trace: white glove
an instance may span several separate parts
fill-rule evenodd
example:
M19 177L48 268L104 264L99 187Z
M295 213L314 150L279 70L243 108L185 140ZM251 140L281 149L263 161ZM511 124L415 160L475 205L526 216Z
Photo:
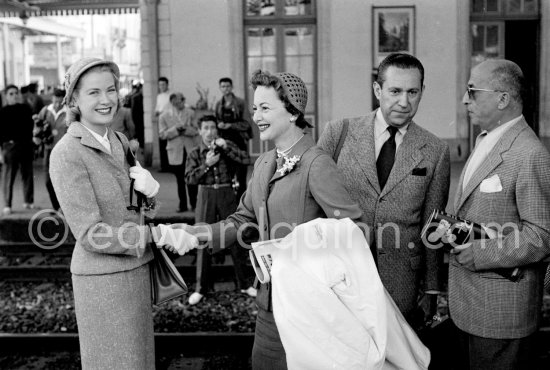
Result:
M163 224L159 224L158 226L161 232L161 238L156 242L157 246L168 246L169 250L177 252L181 256L193 249L198 247L199 243L198 238L182 229L174 229L168 226Z
M134 188L135 190L140 192L148 198L152 198L158 193L160 186L158 182L153 178L149 171L141 167L140 163L136 161L136 166L130 167L130 178L135 179Z

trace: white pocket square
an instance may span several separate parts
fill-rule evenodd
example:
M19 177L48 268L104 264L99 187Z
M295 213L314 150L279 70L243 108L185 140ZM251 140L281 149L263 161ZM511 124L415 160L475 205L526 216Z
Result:
M486 193L490 193L499 192L503 190L502 185L499 176L496 174L482 181L480 185L480 192Z

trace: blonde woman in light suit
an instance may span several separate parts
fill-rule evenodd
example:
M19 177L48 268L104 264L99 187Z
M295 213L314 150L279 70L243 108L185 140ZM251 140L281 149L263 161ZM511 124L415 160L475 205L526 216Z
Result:
M127 138L108 128L119 106L118 86L119 70L115 63L95 58L83 58L70 67L65 77L68 131L51 153L50 174L63 212L76 241L71 262L71 269L83 369L154 369L155 365L151 292L148 262L154 257L146 242L152 238L160 244L174 245L178 237L190 248L196 245L196 239L178 233L163 225L151 228L140 224L139 213L130 208L130 182L135 178L134 189L146 196L146 207L151 217L155 212L155 196L159 190L159 185L147 170L138 165L129 168L126 156Z

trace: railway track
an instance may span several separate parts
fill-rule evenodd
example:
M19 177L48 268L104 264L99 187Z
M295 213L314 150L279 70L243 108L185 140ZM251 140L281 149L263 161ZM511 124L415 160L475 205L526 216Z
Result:
M158 368L175 369L201 369L202 359L212 356L229 355L242 358L246 362L250 355L252 350L254 335L250 333L218 333L198 332L196 333L155 333L155 351L157 359L162 358L165 366ZM78 334L10 334L0 333L0 356L17 354L25 356L56 352L69 352L78 353L79 349ZM550 364L550 351L547 347L550 342L550 328L542 328L536 335L536 369L547 369ZM191 359L191 367L180 367L183 358Z
M59 217L50 217L46 214L39 216L35 219L13 218L3 218L0 222L0 280L19 281L67 280L71 277L69 268L71 255L74 247L75 239L70 233L66 234L67 226ZM230 256L225 256L225 261L213 261L213 278L219 282L231 281L234 277L233 265ZM173 259L179 271L187 282L191 283L195 281L196 269L193 254ZM154 220L154 223L171 223L182 222L193 224L195 220L186 216L177 215L162 217Z
M49 250L39 248L35 245L27 242L7 243L0 242L0 280L15 281L69 280L71 276L69 268L73 245L71 244L63 244L54 249ZM213 278L217 281L223 282L232 280L234 276L233 263L232 265L231 256L218 256L224 261L214 262L212 266ZM196 274L195 256L191 255L185 255L185 256L174 258L175 265L184 279L189 282L194 282Z
M155 333L155 348L156 366L157 370L188 369L217 369L221 368L249 369L250 358L254 337L252 333L221 333L199 332L197 333ZM36 366L36 362L40 361L49 368L80 369L78 334L6 334L0 333L0 364L4 363L7 367L16 363L17 368Z
M179 353L183 352L191 354L199 354L214 349L229 353L250 354L252 348L254 333L200 332L194 333L155 333L155 347L162 352L171 353ZM50 351L54 352L63 351L79 351L78 333L64 333L18 334L0 333L0 354L34 352L39 351Z

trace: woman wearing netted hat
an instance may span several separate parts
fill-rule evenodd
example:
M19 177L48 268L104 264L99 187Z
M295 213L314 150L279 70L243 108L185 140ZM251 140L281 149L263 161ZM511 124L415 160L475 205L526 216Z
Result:
M71 262L71 269L82 364L83 369L153 369L155 365L151 291L148 262L154 257L146 242L153 237L162 239L160 244L167 242L162 237L167 227L163 225L150 229L140 223L140 213L130 206L130 184L134 178L134 189L146 197L145 203L151 216L155 211L155 198L160 186L147 170L137 164L130 167L128 159L133 155L128 150L128 138L108 128L119 106L119 68L115 63L95 58L83 58L70 67L65 77L68 131L53 149L50 159L50 175L62 210L76 241ZM189 247L196 246L191 239L183 237L181 241L189 241Z
M255 163L253 174L236 212L224 221L213 225L186 228L204 241L209 241L214 250L230 245L239 239L239 230L250 224L257 225L261 240L282 238L292 232L292 227L320 217L329 218L349 218L358 220L363 213L349 196L339 177L336 165L331 157L316 147L312 135L305 129L310 126L304 117L308 94L305 84L298 76L286 72L273 74L263 71L255 71L250 81L254 91L253 119L257 126L262 141L270 140L276 148L261 155ZM271 283L260 284L257 297L258 311L252 359L253 369L286 369L285 353L274 318L271 296Z

